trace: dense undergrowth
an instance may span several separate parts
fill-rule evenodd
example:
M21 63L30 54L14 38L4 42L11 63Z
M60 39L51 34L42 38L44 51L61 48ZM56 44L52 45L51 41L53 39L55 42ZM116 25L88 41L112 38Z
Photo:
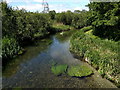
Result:
M71 44L70 49L71 51L79 56L81 56L86 61L98 70L99 73L104 77L105 77L110 80L115 82L118 87L120 87L120 64L119 49L120 51L119 43L120 43L119 41L117 42L110 40L106 39L102 39L97 36L93 35L92 31L93 31L91 26L83 28L74 34L71 39Z

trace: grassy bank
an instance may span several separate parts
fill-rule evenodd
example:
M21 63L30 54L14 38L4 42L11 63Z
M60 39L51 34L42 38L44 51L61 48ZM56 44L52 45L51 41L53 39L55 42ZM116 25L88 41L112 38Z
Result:
M52 31L50 32L57 32L68 31L72 29L73 29L73 27L68 25L65 25L61 23L53 23L52 27Z
M113 40L102 39L98 37L93 35L92 32L93 31L91 26L83 28L74 34L71 39L71 43L70 50L74 53L81 57L90 64L97 69L100 74L104 77L116 83L117 86L120 87L120 58L118 54L119 52L119 42L111 41Z

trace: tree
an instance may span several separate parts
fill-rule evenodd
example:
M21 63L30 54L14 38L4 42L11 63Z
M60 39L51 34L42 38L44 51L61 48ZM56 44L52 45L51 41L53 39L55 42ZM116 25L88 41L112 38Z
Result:
M105 38L117 40L120 40L120 14L117 12L120 12L120 2L93 2L88 5L90 9L91 15L89 18L89 22L91 20L92 22L91 23L94 28L94 32L92 32L96 35L102 37L100 38Z
M80 13L82 11L78 10L74 10L74 13Z
M53 11L49 11L49 14L52 20L56 19L55 18L56 13L54 9Z
M56 16L56 21L59 22L60 22L66 25L71 25L73 17L73 13L70 11L66 11L68 12L57 13Z

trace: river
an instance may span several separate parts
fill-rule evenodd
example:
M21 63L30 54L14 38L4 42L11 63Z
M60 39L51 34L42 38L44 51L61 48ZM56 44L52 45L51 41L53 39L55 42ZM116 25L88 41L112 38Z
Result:
M73 57L69 50L70 40L71 35L75 32L73 31L67 31L69 32L64 32L63 36L59 33L55 35L52 35L45 39L39 40L37 40L35 45L33 44L32 44L24 49L28 50L22 55L13 60L8 64L3 72L3 88L115 88L117 87L107 80L101 77L96 70L94 70L91 66L86 63L79 60ZM57 76L54 75L51 71L51 64L53 61L58 63L58 64L77 65L81 65L83 64L89 66L94 72L94 74L88 77L81 78L71 77L67 75Z

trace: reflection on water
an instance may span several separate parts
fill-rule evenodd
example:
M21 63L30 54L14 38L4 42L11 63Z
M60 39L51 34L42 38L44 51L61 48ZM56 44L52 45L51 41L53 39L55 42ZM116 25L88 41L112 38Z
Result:
M54 60L58 63L63 64L69 64L67 65L72 64L76 64L75 60L69 50L69 42L70 44L69 40L66 41L62 43L60 42L59 41L56 37L53 37L53 43L50 48L49 53L53 60Z
M17 58L10 63L7 67L3 73L3 86L4 88L9 87L13 87L32 88L48 88L72 88L77 87L75 88L92 87L109 87L106 85L100 85L99 81L96 82L95 80L96 76L94 75L90 77L82 78L75 78L65 75L60 76L58 77L54 75L51 71L51 62L54 61L58 63L59 64L69 64L67 65L76 64L85 64L74 58L73 57L69 51L69 46L70 40L69 42L70 37L73 32L74 31L69 31L71 32L64 33L63 37L59 34L52 36L51 35L52 43L50 44L48 44L49 39L45 39L41 41L38 42L39 44L35 46L31 46L27 48L27 52L23 55ZM102 82L101 84L103 84ZM112 85L111 87L113 87Z

